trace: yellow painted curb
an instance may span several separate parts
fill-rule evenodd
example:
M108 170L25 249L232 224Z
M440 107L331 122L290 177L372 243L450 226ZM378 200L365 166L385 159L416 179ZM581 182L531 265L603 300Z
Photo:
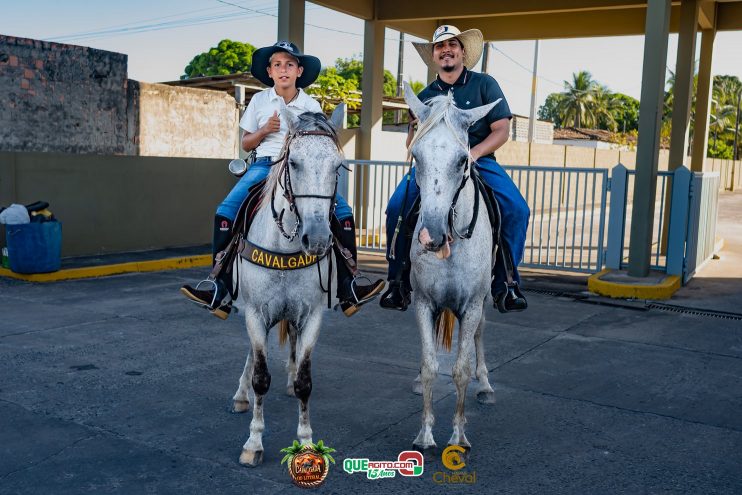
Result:
M194 256L135 262L65 269L50 273L34 274L19 274L4 268L0 268L0 276L32 282L49 282L65 280L99 277L125 273L146 272L185 268L209 266L212 264L212 255L198 255Z
M670 275L666 276L661 283L650 285L610 282L602 280L601 277L613 271L609 269L605 269L600 272L590 276L588 279L588 290L597 294L613 298L634 299L653 299L657 300L670 299L673 294L681 287L681 280L680 276Z

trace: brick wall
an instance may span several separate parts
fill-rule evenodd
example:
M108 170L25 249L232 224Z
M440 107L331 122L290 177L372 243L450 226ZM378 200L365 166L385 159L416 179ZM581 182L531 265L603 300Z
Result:
M127 117L127 55L84 47L0 35L0 110L0 151L52 151L74 153L117 154L135 154L134 143L130 138Z

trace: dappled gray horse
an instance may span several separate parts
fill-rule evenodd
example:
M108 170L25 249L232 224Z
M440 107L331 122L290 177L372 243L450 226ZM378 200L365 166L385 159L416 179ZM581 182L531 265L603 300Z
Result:
M244 313L251 346L233 403L235 412L246 412L250 406L248 392L252 389L254 397L253 416L250 425L250 435L240 455L240 463L254 467L262 462L263 454L262 434L264 429L263 401L272 380L267 365L266 340L270 329L279 323L281 342L288 337L291 349L287 365L288 374L287 393L300 399L297 435L302 444L312 442L312 431L309 418L308 402L312 388L311 371L311 354L318 337L329 278L329 263L332 240L330 225L339 168L343 163L335 129L339 127L342 117L342 109L338 108L329 121L322 114L304 113L297 117L284 108L280 117L289 125L283 152L284 160L273 167L264 189L264 199L252 223L246 244L259 247L252 250L252 263L238 256L234 272L239 284L238 305ZM294 269L270 269L276 264L293 265ZM293 258L275 257L275 253L294 253Z
M476 347L476 376L478 380L477 399L488 404L494 402L494 392L488 381L482 338L484 323L483 304L490 290L493 241L490 220L483 206L474 220L474 200L485 203L471 177L473 163L470 158L467 133L468 127L486 115L497 102L468 110L457 109L452 94L432 98L427 105L420 101L409 86L405 83L405 99L421 124L409 149L416 160L416 180L420 190L420 211L410 255L413 302L421 336L422 352L420 377L423 400L422 427L414 442L415 447L422 450L437 446L431 433L434 420L432 401L432 385L438 370L436 340L450 350L455 316L459 321L458 352L452 372L457 392L457 403L449 445L470 446L463 430L466 422L464 409L466 390L471 375L470 362L472 353Z

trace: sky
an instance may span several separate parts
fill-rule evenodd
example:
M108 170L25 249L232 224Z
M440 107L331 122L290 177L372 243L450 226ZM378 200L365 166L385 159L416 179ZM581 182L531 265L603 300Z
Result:
M83 0L0 0L0 34L80 45L127 54L129 78L147 82L177 80L191 59L226 38L250 43L258 47L274 44L277 34L277 0L129 0L122 2ZM595 79L615 92L621 92L639 99L643 53L643 36L628 36L555 40L542 40L540 44L537 104L541 105L549 93L562 91L564 80L570 80L574 72L587 69ZM304 51L319 57L324 66L332 65L337 58L361 56L363 49L363 21L307 2ZM488 70L499 82L514 114L529 115L531 74L535 41L494 42ZM742 75L742 32L722 32L717 34L712 69L713 74ZM410 42L420 40L406 36L404 56L404 79L425 81L426 69ZM384 65L396 76L399 32L387 28ZM667 67L674 70L678 35L670 35Z

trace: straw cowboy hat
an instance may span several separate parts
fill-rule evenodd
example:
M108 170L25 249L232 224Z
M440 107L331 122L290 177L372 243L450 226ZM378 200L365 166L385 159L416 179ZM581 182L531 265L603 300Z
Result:
M438 68L434 62L432 53L434 44L451 38L455 38L459 40L464 49L463 65L470 69L476 64L482 54L483 46L483 36L480 30L476 29L470 29L462 32L454 26L450 25L441 25L434 31L432 41L428 43L423 43L413 42L414 46L425 63L430 67Z
M274 86L274 81L268 76L267 69L272 55L277 52L281 51L286 52L298 59L300 66L304 69L302 75L296 79L296 86L300 88L305 88L314 82L320 73L321 67L320 60L316 57L302 53L296 45L287 41L280 41L271 46L260 48L254 52L252 58L251 71L252 75L265 84L270 87Z

